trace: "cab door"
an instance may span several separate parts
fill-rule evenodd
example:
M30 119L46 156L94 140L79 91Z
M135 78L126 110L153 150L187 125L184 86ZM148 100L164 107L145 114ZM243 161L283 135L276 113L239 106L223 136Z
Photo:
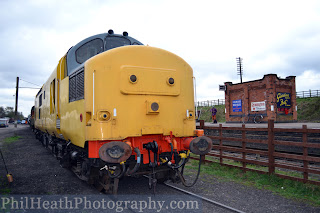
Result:
M61 116L60 107L61 109L60 102L60 88L61 80L63 80L64 79L66 75L66 55L62 58L61 58L58 64L57 69L57 77L54 83L55 86L54 91L55 91L54 94L55 95L54 100L54 108L56 116L56 128L59 134L60 134L60 122Z

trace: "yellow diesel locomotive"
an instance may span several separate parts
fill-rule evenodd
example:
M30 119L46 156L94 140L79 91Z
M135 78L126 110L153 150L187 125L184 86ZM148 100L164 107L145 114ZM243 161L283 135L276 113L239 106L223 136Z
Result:
M203 136L203 130L196 130L195 119L193 79L193 70L183 59L170 52L157 48L144 45L124 32L121 36L109 29L108 33L99 34L85 39L69 49L66 55L61 58L57 66L35 97L34 116L34 129L36 136L60 161L61 166L71 168L79 178L95 185L101 190L117 193L119 179L124 176L133 176L148 175L150 188L158 182L169 178L175 180L179 177L184 181L182 171L190 152L200 155L206 154L212 148L212 141L207 137Z

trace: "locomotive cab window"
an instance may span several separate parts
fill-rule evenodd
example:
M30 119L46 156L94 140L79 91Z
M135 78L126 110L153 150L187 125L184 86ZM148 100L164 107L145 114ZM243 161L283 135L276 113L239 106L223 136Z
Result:
M119 37L115 37L111 36L113 37L106 37L106 47L105 45L106 50L108 50L118 47L124 46L131 45L131 44L130 40L129 40L125 38Z
M69 49L67 53L66 60L66 69L65 76L69 76L71 75L82 67L81 64L85 63L85 61L105 51L115 48L123 46L132 45L144 45L136 40L128 36L125 36L113 34L104 33L100 34L85 39Z
M100 39L95 39L86 43L77 49L75 53L76 55L76 61L80 64L81 64L90 58L102 52L103 52L103 41Z
M55 111L55 94L56 96L55 91L55 79L51 82L50 87L50 114L54 113Z

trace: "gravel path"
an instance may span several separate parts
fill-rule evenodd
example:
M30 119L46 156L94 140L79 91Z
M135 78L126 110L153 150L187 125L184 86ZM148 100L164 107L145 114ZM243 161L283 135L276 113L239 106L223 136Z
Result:
M40 143L35 138L31 130L26 126L20 126L15 131L21 138L16 142L6 145L2 145L2 150L7 162L8 169L13 175L14 181L10 186L0 185L0 186L9 188L11 195L21 194L30 195L76 195L107 196L99 192L92 186L80 180L69 170L64 169L60 167L58 161L52 156L50 152L44 149ZM287 199L266 190L261 190L236 183L219 180L208 175L202 174L197 184L191 188L186 188L179 184L178 186L189 191L199 194L208 198L240 210L246 212L320 212L320 207L313 207L307 204ZM137 179L127 177L120 181L119 190L119 196L131 197L144 196L148 196L153 198L152 192L148 189L147 183L147 179L143 178ZM179 192L159 184L157 188L158 197L172 197L183 196ZM183 212L225 212L225 211L203 202L201 208L196 211L180 211ZM0 143L6 137L14 136L13 127L5 129L0 129ZM2 182L6 182L4 166L1 160L0 165L0 175ZM170 210L165 212L181 212L176 210L174 211ZM138 210L132 212L141 212ZM149 212L155 212L154 210ZM189 199L189 197L184 198Z

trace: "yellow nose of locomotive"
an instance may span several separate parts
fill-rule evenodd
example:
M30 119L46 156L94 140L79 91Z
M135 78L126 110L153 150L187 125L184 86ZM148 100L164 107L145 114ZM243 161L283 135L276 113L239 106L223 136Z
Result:
M181 58L165 50L147 46L125 46L104 52L87 61L85 68L85 78L87 82L85 90L85 108L87 117L86 134L86 140L119 140L131 137L154 134L170 135L170 132L177 137L182 137L193 136L195 127L194 116L193 79L193 73L191 67Z

